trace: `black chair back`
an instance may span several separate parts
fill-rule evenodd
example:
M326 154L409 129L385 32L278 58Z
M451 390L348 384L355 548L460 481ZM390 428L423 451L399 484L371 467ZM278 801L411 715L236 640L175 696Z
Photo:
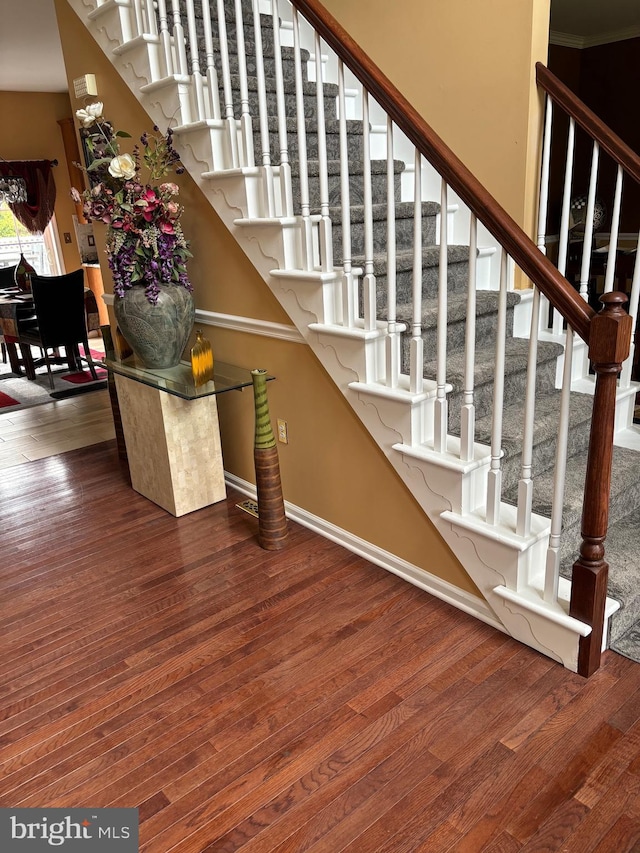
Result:
M15 275L18 264L12 266L0 268L0 289L12 288L16 286Z
M56 347L85 342L87 338L84 297L84 270L80 269L73 272L59 276L44 277L35 275L31 277L33 298L40 341L43 347Z

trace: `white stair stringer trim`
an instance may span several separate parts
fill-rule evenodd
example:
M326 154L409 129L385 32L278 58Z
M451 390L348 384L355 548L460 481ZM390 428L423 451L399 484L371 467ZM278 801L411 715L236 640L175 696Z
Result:
M425 447L419 448L390 443L394 428L383 423L381 412L387 411L378 401L374 404L375 395L358 391L358 398L363 405L353 408L383 450L424 511L480 590L495 616L511 636L574 671L577 667L579 638L591 629L577 620L562 619L558 605L547 605L542 601L537 612L533 612L525 592L528 588L531 566L544 566L549 530L549 521L539 516L533 518L533 532L528 538L515 535L515 508L502 504L503 520L513 513L510 524L492 528L480 520L474 524L469 523L471 517L452 510L453 501L461 502L475 493L473 480L482 484L489 460L480 454L472 463L461 463L454 452L441 456ZM496 588L518 589L518 596L508 602L495 592ZM455 451L455 442L451 442L448 449Z
M437 598L503 632L505 627L498 621L482 599L455 586L433 574L412 564L369 542L285 500L285 511L286 517L330 540L376 565L394 574ZM226 471L225 478L228 485L250 498L257 500L256 486Z
M182 162L306 341L425 512L482 593L486 602L485 619L523 642L575 670L580 630L558 629L557 615L550 606L535 614L519 599L507 601L495 592L496 588L521 589L532 565L544 566L544 537L517 544L509 541L496 530L492 535L463 527L453 520L479 501L477 484L487 474L484 460L468 468L449 464L451 460L430 458L426 444L431 435L433 398L432 388L425 386L423 400L383 388L385 331L380 327L371 334L362 330L336 331L332 312L340 285L342 270L324 273L305 270L301 258L300 221L297 217L263 219L249 215L253 204L260 205L260 168L248 174L241 168L222 178L212 166L211 122L200 122L195 131L178 130ZM151 74L143 69L144 51L136 52L135 74L128 59L124 65L102 27L96 34L86 19L84 0L68 0L155 123L160 125L175 114L178 95L174 86L153 86L153 96L140 92L141 81L151 82ZM373 384L374 394L359 386ZM406 579L413 583L411 572L405 571Z

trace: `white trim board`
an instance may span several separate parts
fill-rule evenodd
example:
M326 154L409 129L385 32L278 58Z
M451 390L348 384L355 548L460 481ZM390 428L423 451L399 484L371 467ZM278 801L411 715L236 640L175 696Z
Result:
M196 308L196 323L206 325L288 341L307 345L305 340L295 326L283 324L241 316L208 311ZM103 293L102 298L106 306L111 306L115 303L113 294Z
M295 343L306 344L305 340L295 326L283 324L235 315L230 315L217 312L211 312L196 308L196 323L247 333L280 339Z

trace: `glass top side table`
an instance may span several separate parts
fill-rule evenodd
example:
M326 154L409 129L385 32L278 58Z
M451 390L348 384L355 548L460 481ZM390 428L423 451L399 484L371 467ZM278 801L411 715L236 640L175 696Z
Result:
M221 500L226 496L216 399L222 393L252 386L256 421L254 453L260 546L268 550L276 550L285 547L288 532L280 479L279 460L270 419L265 383L276 378L264 370L250 370L218 361L214 365L214 379L202 385L195 387L190 364L184 361L169 369L151 369L142 367L133 356L121 361L107 356L102 363L113 377L117 399L112 399L114 419L118 418L122 427L132 487L177 517Z
M149 386L187 400L192 400L252 386L253 378L250 370L222 362L216 361L214 365L214 379L196 388L189 363L181 361L177 366L166 369L153 369L140 366L134 356L121 361L105 357L103 363L106 369L116 374L124 376ZM266 374L267 382L276 377Z

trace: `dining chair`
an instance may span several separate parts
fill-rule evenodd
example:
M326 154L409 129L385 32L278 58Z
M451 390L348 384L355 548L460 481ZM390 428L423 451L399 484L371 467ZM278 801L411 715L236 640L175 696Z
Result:
M33 300L36 319L36 324L23 329L19 327L19 342L27 351L30 345L40 347L43 353L43 360L46 365L51 389L55 388L51 368L52 358L48 351L64 347L65 357L70 370L76 370L81 360L86 361L93 379L98 379L90 353L86 322L84 292L84 270L80 269L67 274L49 277L33 275L31 279ZM82 342L85 356L81 358L78 346Z
M0 290L15 287L15 272L17 268L17 264L12 266L0 268ZM0 344L3 364L7 362L7 347L2 333L0 333Z

